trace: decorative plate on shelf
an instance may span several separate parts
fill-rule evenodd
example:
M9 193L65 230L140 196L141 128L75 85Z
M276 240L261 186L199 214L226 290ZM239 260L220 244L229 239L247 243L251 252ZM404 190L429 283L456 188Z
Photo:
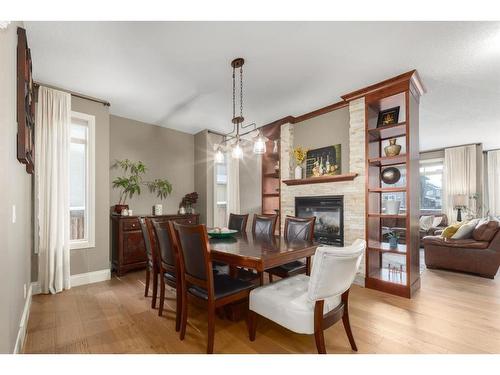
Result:
M217 228L212 229L207 231L208 235L212 238L229 238L235 235L239 231L235 230L228 229L222 228L224 229Z

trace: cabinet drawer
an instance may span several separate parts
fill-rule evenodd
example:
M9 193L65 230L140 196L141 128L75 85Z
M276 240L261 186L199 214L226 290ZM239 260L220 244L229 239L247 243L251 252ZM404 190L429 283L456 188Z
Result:
M182 224L197 224L197 222L196 218L192 217L188 217L190 218L180 218L173 220L177 223Z
M136 219L129 219L127 220L123 220L123 230L125 231L138 230L140 229L140 225L138 220Z

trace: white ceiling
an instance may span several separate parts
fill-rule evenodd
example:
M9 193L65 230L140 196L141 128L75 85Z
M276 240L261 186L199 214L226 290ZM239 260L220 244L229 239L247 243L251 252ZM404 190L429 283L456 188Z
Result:
M36 80L110 101L113 114L192 133L205 129L227 131L231 130L231 69L229 63L235 57L244 57L244 114L247 120L262 125L288 115L299 115L340 100L341 95L416 68L428 92L421 100L420 123L420 149L425 150L481 141L487 149L500 148L500 23L476 22L191 22L25 22L34 63L34 75Z

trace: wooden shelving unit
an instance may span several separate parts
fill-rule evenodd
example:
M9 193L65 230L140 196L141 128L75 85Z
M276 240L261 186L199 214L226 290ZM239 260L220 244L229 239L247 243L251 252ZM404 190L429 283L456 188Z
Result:
M366 196L366 241L367 239L365 286L374 289L409 298L420 288L418 219L419 215L419 166L418 127L419 99L423 92L423 87L415 70L402 75L344 96L344 100L352 100L361 97L365 98L365 116ZM388 166L406 169L404 186L393 186L381 183L381 172ZM402 205L405 210L395 215L383 213L384 194L400 193L404 198ZM382 233L392 226L404 227L406 231L405 242L392 249ZM399 118L396 124L377 127L379 111L399 106ZM397 138L398 144L402 145L401 153L396 156L385 156L384 147L390 138Z
M266 152L262 157L262 214L278 214L278 218L276 228L276 234L280 234L280 213L281 209L280 196L280 169L276 169L276 166L279 165L280 155L280 134L281 124L271 124L261 128L263 135L267 137L269 140L266 144ZM279 142L277 144L278 148L277 153L273 151L275 140Z

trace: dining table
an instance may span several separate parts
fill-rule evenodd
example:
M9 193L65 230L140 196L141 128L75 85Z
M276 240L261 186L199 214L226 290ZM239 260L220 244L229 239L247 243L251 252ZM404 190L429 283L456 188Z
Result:
M310 273L311 256L313 256L319 243L309 240L298 240L288 241L283 237L275 235L236 234L235 236L227 238L211 238L209 241L212 260L228 264L233 269L236 267L256 270L261 275L268 269L288 263L297 260L306 259L307 267L307 273Z
M261 286L264 284L264 272L268 269L305 258L307 273L309 276L311 268L311 258L320 244L311 240L299 240L287 241L284 237L276 236L248 234L237 234L228 238L210 238L209 242L212 261L229 264L229 274L234 277L238 277L244 269L256 270L256 278ZM244 318L248 309L248 301L243 301L225 306L225 316L230 320L237 321Z

